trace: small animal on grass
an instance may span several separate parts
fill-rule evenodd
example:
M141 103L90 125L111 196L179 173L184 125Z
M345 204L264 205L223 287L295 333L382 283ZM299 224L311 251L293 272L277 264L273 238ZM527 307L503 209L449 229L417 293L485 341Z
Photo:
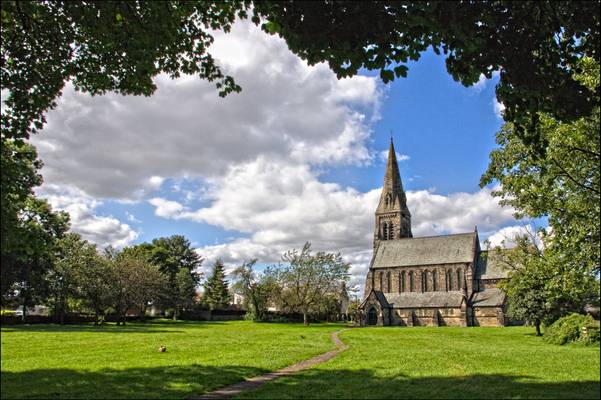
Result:
M304 335L300 335L301 339L305 339L305 336Z
M167 346L161 345L158 350L160 352L166 352L167 348L165 347Z

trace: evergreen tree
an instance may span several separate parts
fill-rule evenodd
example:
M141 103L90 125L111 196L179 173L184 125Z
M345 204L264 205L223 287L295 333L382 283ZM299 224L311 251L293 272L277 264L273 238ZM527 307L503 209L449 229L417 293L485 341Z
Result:
M230 301L230 294L228 288L228 283L225 279L225 274L223 262L218 259L214 265L212 274L205 283L204 288L204 295L205 301L211 310L227 308Z

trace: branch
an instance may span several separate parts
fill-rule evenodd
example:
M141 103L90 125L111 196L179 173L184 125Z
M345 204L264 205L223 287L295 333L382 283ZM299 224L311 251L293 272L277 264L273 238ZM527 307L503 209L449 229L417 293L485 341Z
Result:
M565 170L555 158L550 159L555 163L555 164L565 175L566 176L578 186L587 190L588 190L592 191L598 195L601 195L601 192L593 187L588 186L581 183L574 178L570 173Z

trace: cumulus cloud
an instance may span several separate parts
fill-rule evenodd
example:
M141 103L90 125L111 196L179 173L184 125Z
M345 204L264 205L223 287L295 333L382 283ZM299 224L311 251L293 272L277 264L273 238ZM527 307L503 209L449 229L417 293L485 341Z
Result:
M388 158L388 155L389 151L387 150L383 150L379 152L379 157L380 161L386 163ZM398 162L410 160L410 156L409 155L401 154L397 152L395 152L396 157Z
M476 93L480 93L481 92L486 88L488 80L484 74L480 74L479 79L476 83L469 87L470 90Z
M352 263L352 284L362 285L371 257L374 223L374 214L380 194L380 188L365 192L331 183L320 182L308 166L292 164L283 160L267 160L262 158L249 163L232 167L226 177L215 183L210 205L199 209L191 209L175 201L159 198L150 200L157 215L177 220L184 219L219 226L225 229L245 233L246 237L235 239L227 243L205 246L197 250L209 261L219 258L232 265L257 257L262 263L274 263L279 261L282 253L290 248L300 248L305 241L310 241L316 250L340 251L348 262ZM456 193L444 196L425 190L407 192L408 207L412 213L412 228L414 236L424 236L473 231L475 224L483 232L496 230L500 226L514 220L511 209L501 207L496 199L490 195L491 189L483 189L475 193Z
M217 177L227 173L229 165L249 162L260 156L290 158L299 162L320 165L370 163L372 158L366 144L370 134L370 125L376 117L383 92L376 78L360 76L339 81L326 65L310 66L290 52L282 39L264 33L249 21L237 22L230 33L217 32L210 51L227 72L234 76L243 89L241 93L219 98L213 84L191 76L173 80L165 76L156 78L158 89L152 97L122 96L115 94L94 97L77 92L68 84L55 110L48 113L48 123L42 132L32 139L46 165L42 171L46 180L56 184L70 184L98 198L142 199L160 187L165 177Z
M496 95L493 99L493 110L496 116L501 119L503 118L503 116L505 109L505 105L497 100Z
M71 231L78 233L86 240L96 244L101 248L111 245L112 247L120 248L130 244L138 237L138 233L128 225L111 216L99 216L95 212L100 203L82 191L72 187L60 187L56 185L46 184L36 192L41 197L47 199L54 209L68 212L70 216Z

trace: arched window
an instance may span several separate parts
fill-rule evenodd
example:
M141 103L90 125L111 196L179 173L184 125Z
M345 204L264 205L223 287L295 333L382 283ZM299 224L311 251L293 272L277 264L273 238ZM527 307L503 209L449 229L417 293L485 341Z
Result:
M382 234L383 240L387 240L388 238L388 225L385 221L385 223L383 223L383 236Z
M383 291L383 272L380 271L379 274L379 290L382 291Z
M461 290L463 288L463 284L462 273L461 269L457 269L457 290Z
M393 238L394 240L394 226L392 222L389 223L388 232L388 239L392 240Z
M422 271L421 278L422 288L422 292L426 292L427 290L427 271Z
M387 272L387 293L391 293L392 292L391 281L391 271Z
M434 291L438 291L438 272L437 270L433 270L432 273L432 290Z
M405 287L405 271L402 271L399 275L399 292L405 292L406 288Z
M414 290L414 275L413 271L410 271L409 274L409 286L410 292L413 292Z
M446 273L447 281L447 285L448 291L452 291L454 290L453 283L453 275L451 270L447 270Z

